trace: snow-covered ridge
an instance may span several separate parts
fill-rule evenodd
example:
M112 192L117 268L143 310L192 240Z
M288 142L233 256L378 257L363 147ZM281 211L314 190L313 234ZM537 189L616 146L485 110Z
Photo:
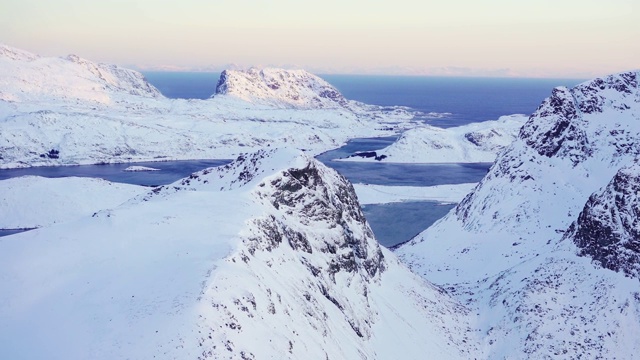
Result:
M39 58L39 56L23 50L15 48L2 44L0 44L0 58L13 60L20 61L31 61L35 60Z
M528 118L524 115L501 116L498 120L487 121L443 129L427 125L406 131L391 145L381 150L358 153L342 161L377 161L401 163L428 163L493 162L498 152L515 140L521 127Z
M216 96L227 95L239 98L247 101L283 107L308 108L333 108L347 106L348 102L338 90L322 79L303 70L287 70L271 68L258 69L251 68L247 70L226 70L222 72L216 88Z
M143 75L135 71L108 64L97 64L75 55L70 55L64 58L46 58L4 45L0 45L0 67L2 74L0 78L1 92L0 100L19 102L50 100L78 100L106 104L117 100L108 92L155 98L163 97L159 91L145 80Z
M234 158L240 154L268 147L293 147L317 154L339 146L351 138L389 135L415 125L412 121L413 115L402 109L391 109L347 101L325 82L307 72L270 69L251 72L226 71L220 87L228 89L208 100L166 99L138 73L112 65L94 63L76 56L61 58L40 57L3 46L4 56L0 56L0 168L144 161L178 160L212 158ZM280 87L274 91L274 82L264 83L264 79L277 81ZM256 96L261 99L242 99L246 95ZM249 75L256 74L257 80Z
M170 185L157 188L122 205L76 221L2 238L0 245L0 321L0 358L191 358L208 359L391 358L422 359L426 353L438 358L470 359L481 352L470 325L474 315L440 289L409 272L392 253L378 246L363 216L352 186L340 174L297 150L280 149L247 154L227 166L204 170Z
M448 215L397 251L402 259L423 276L445 286L480 314L479 331L484 334L489 358L575 358L577 353L590 358L631 358L640 351L640 339L628 335L640 331L640 285L636 278L638 271L637 225L639 221L637 159L640 154L640 95L637 72L625 72L586 82L571 89L556 88L522 127L517 139L500 154L486 176L470 194Z
M640 147L635 141L638 129L633 121L640 116L640 92L638 88L638 72L627 72L607 76L583 83L571 89L560 87L554 89L552 95L543 102L522 129L519 136L530 147L536 150L540 156L570 158L574 165L591 157L598 156L597 152L606 151L607 160L615 162L618 158L640 153ZM590 119L606 115L612 117L611 123L594 122ZM615 145L615 151L611 152L612 145Z

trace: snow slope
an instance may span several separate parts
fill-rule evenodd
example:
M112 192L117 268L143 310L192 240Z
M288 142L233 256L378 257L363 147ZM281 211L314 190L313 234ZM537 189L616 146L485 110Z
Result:
M638 241L638 169L635 163L640 153L640 95L637 72L625 72L586 82L572 89L556 88L523 126L516 141L500 154L487 175L465 199L443 219L398 250L398 255L415 271L446 288L480 314L478 329L483 336L488 358L593 358L622 359L633 358L640 350L640 284L637 277Z
M498 152L510 144L517 136L519 130L528 118L523 115L501 116L498 120L475 123L445 129L427 125L405 131L393 144L380 150L358 153L346 159L340 159L346 161L378 161L400 163L434 163L493 162Z
M68 221L89 215L101 210L117 206L141 193L148 191L145 187L127 184L115 183L100 179L71 177L65 178L47 178L35 176L24 176L0 181L0 229L14 229L35 228Z
M218 85L218 93L209 100L166 99L137 72L106 64L96 64L73 55L65 58L45 58L6 46L0 46L0 168L177 159L232 158L243 152L253 151L270 146L284 146L307 150L315 154L337 147L350 138L387 135L412 126L412 115L400 108L390 109L367 105L344 99L335 89L322 80L301 70L291 71L272 69L225 72Z
M421 359L425 357L467 359L482 353L471 326L475 315L443 291L415 275L398 262L394 255L377 244L358 204L353 188L342 176L301 152L283 149L263 151L241 157L226 166L204 170L174 183L142 194L120 206L81 219L0 239L0 359L117 359L121 358L240 359L315 359L392 358Z

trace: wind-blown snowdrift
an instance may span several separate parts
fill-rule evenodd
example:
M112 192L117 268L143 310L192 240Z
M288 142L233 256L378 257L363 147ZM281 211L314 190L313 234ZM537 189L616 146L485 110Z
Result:
M424 126L405 131L394 143L383 149L358 153L346 159L340 159L347 161L376 161L400 163L440 163L491 162L495 160L497 153L503 149L516 139L519 130L528 118L523 115L512 115L501 117L497 120L469 124L445 129L432 126Z
M402 259L423 276L445 286L481 314L479 323L490 358L631 358L640 352L640 287L637 262L640 252L638 245L639 188L637 159L640 153L640 108L639 73L626 72L586 82L571 89L557 87L523 126L516 141L501 153L487 175L463 201L443 219L398 250Z
M341 175L298 151L272 150L242 156L225 167L207 169L175 183L155 189L116 208L81 219L0 239L0 358L97 359L142 358L220 359L305 358L334 359L373 358L472 358L480 351L470 324L473 315L442 290L426 282L400 265L394 255L377 244L358 204L353 188Z
M232 158L241 153L271 146L285 146L308 150L315 154L337 147L350 138L387 135L409 126L412 115L401 109L389 110L348 100L323 80L302 70L292 71L271 69L224 72L218 85L218 93L209 100L166 99L138 73L112 65L96 64L73 55L65 58L45 58L0 44L0 168L176 159Z

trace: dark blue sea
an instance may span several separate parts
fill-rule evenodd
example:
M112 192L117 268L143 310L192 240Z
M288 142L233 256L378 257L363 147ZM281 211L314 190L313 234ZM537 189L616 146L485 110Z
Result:
M338 89L346 98L370 104L385 106L406 106L421 114L425 121L433 126L447 127L488 120L494 120L503 115L516 114L531 114L556 86L566 86L571 87L585 81L580 79L489 78L360 75L319 75ZM206 99L213 95L220 73L143 72L144 76L168 98L189 98ZM440 119L434 114L448 114Z

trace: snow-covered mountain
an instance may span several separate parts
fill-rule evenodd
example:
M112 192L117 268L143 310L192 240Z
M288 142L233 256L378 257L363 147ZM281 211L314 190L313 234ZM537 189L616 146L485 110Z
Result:
M638 280L638 188L638 172L637 159L640 154L640 106L639 73L625 72L586 82L571 89L557 87L523 126L515 142L500 154L487 175L465 199L443 219L398 250L399 256L417 272L447 289L480 314L478 321L488 358L633 358L640 350L640 284Z
M65 58L45 58L17 49L0 44L0 68L2 72L0 83L0 100L16 103L29 102L40 102L62 100L71 102L76 101L84 101L90 103L107 104L119 100L109 95L116 94L128 94L141 97L156 98L162 97L159 91L147 82L140 73L113 65L93 63L76 55L70 55Z
M306 72L271 69L242 71L225 71L218 85L218 94L207 100L166 99L137 72L106 64L96 64L73 55L63 58L46 58L6 46L0 46L0 168L177 159L233 158L242 153L270 146L285 146L303 149L315 154L337 147L350 138L387 135L412 126L412 115L399 108L391 110L347 100L326 82Z
M391 145L381 150L361 152L342 160L351 161L377 161L401 163L430 163L493 162L498 152L510 144L517 136L519 130L528 118L523 115L511 115L501 117L497 120L469 124L445 129L427 125L406 131Z
M307 108L326 108L347 107L349 103L338 90L322 79L303 70L287 70L272 68L259 69L251 68L247 70L226 70L222 72L216 88L216 96L233 96L251 102L255 102L282 107Z
M267 150L244 156L223 167L203 170L177 182L138 196L120 206L80 219L0 239L0 359L116 359L125 358L238 359L301 358L324 359L372 359L473 358L482 352L471 325L476 314L404 267L391 252L379 246L363 216L352 186L342 176L299 151Z

